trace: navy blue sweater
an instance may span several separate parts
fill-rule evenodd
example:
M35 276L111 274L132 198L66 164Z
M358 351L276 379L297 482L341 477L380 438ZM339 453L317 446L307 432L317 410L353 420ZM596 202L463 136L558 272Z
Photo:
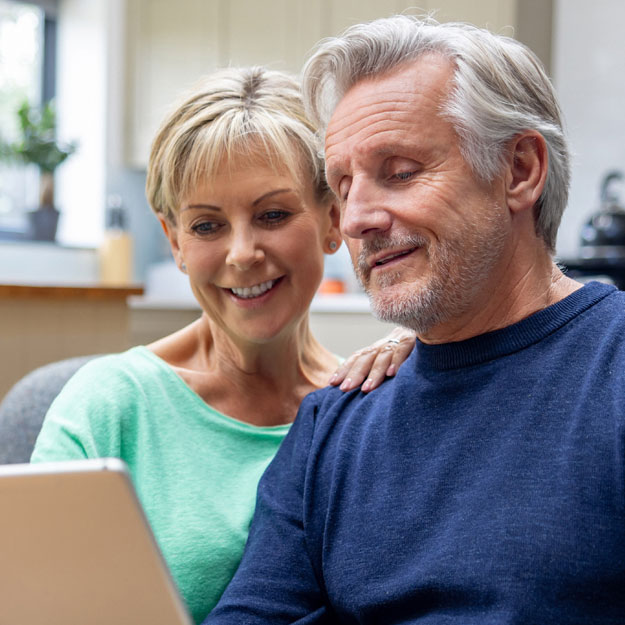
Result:
M256 512L242 565L206 624L371 623L579 625L625 623L625 293L594 282L560 302L512 326L462 342L433 346L419 344L396 376L370 395L327 388L306 398L295 423L260 483Z

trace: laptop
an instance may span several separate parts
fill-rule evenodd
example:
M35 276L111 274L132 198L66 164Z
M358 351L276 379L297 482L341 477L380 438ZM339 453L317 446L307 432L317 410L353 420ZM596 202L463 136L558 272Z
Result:
M191 619L166 566L135 492L126 465L120 459L92 459L67 462L0 466L0 625L144 625L192 625Z

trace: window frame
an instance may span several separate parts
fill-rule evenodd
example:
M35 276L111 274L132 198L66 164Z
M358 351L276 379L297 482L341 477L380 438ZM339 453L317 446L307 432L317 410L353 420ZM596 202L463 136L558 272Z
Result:
M57 34L58 0L4 0L10 4L29 5L41 9L43 13L41 58L38 81L39 105L43 105L56 97L57 87ZM28 240L28 232L10 225L12 219L25 220L28 206L15 206L8 215L13 215L8 224L0 223L0 241L13 240ZM34 181L32 173L25 171L23 184L27 185Z

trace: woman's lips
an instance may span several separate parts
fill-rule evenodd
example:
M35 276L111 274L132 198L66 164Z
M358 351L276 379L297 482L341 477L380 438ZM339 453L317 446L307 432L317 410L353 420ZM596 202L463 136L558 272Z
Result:
M270 280L265 282L255 285L251 287L236 287L229 289L233 294L243 299L248 299L259 296L270 290L278 280Z
M234 299L242 303L245 302L252 302L257 301L271 293L282 280L283 276L279 278L270 280L248 287L233 287L224 289L229 292Z

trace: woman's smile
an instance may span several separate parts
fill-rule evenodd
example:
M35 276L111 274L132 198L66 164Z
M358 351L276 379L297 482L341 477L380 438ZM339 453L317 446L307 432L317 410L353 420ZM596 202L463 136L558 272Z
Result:
M282 280L284 276L279 278L270 280L248 287L233 287L224 289L231 294L237 303L250 302L260 302L261 298L265 301L269 297L263 297L274 293L276 288Z
M295 325L307 322L308 304L316 292L323 273L323 252L327 239L339 237L330 203L318 204L312 187L258 159L254 165L232 161L222 164L212 177L196 187L183 201L176 228L171 230L172 247L184 263L193 290L205 311L214 323L229 334L255 343L260 339L282 338L284 330L292 331Z

